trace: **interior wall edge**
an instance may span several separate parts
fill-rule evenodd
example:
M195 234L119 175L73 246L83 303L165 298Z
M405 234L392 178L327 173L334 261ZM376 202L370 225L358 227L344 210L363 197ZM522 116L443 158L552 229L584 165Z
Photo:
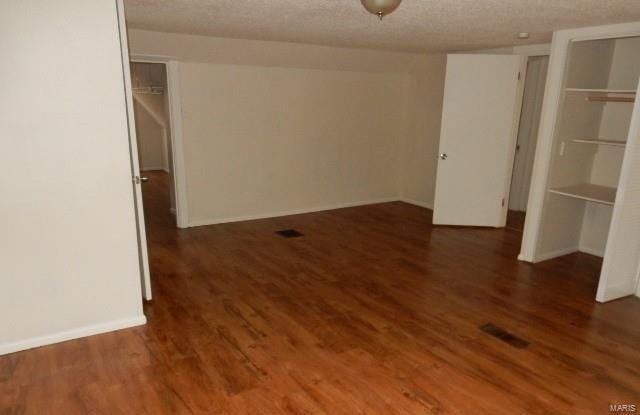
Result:
M25 350L58 343L85 337L114 331L146 324L147 320L144 314L128 318L90 325L41 336L34 337L4 344L0 344L0 356Z

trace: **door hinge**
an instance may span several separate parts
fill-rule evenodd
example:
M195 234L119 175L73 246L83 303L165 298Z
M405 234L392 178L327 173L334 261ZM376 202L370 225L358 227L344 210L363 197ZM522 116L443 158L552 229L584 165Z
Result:
M518 80L521 80L521 72L518 72Z
M501 204L503 208L505 205L505 198L502 198Z

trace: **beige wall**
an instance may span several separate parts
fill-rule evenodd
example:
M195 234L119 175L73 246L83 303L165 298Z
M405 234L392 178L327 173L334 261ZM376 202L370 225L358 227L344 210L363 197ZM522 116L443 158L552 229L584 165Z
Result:
M403 129L403 104L406 88L406 78L399 75L240 66L187 63L181 65L181 80L184 146L186 163L189 218L192 225L264 216L271 216L298 211L396 199L398 195L398 151Z
M341 70L361 72L407 73L411 68L417 55L408 53L342 48L282 42L236 39L156 32L150 31L129 29L130 50L132 54L143 54L170 57L180 61L258 66L269 66L329 70Z
M407 199L425 206L432 206L446 57L269 42L223 39L132 30L130 42L133 54L170 56L179 61L189 223L195 225L283 214L389 200Z
M134 109L136 121L136 130L140 167L141 171L152 170L162 170L169 171L168 131L169 129L167 99L167 82L165 65L161 63L146 63L136 62L130 64L134 101ZM153 88L152 93L144 88Z
M422 57L416 61L409 78L409 93L407 103L406 132L402 145L401 170L401 193L404 199L413 203L432 208L434 199L437 164L446 66L446 55L433 55Z
M153 116L147 108L140 104L140 101L134 100L134 106L138 152L141 171L156 170L163 170L168 171L168 157L165 139L165 133L164 126L159 123ZM161 99L163 95L158 95Z

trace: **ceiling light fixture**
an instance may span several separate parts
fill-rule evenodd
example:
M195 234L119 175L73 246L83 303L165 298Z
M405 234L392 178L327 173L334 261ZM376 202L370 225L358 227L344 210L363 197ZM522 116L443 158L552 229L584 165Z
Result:
M397 9L400 4L402 0L361 0L362 4L367 11L378 16L381 21L385 16L391 13Z

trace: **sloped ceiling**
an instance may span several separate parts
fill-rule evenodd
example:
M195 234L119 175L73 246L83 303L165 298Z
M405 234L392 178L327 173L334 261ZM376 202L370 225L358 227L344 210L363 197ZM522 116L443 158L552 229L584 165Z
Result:
M166 32L183 33L235 38L307 43L334 46L416 52L453 51L547 42L551 39L551 32L559 29L634 21L640 21L640 0L404 0L399 9L381 22L363 9L359 0L125 0L126 14L129 27ZM517 40L517 32L532 32L528 41Z

